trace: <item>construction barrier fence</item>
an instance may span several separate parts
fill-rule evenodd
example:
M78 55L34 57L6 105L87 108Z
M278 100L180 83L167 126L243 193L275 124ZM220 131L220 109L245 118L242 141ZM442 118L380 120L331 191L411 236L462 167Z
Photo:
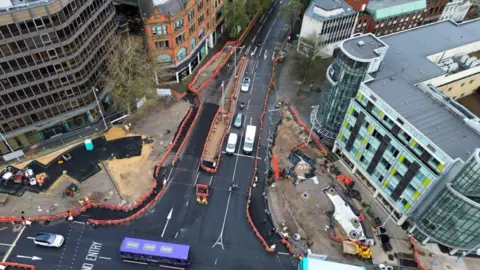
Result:
M211 124L209 132L207 138L207 140L204 145L201 159L200 163L201 168L206 171L212 173L216 173L219 167L222 154L221 147L223 146L226 136L230 130L230 124L226 127L222 136L221 142L219 146L218 156L214 158L216 158L216 166L213 168L206 166L203 162L207 149L210 137L212 136L212 132L215 125L215 120L213 120ZM230 106L229 111L226 117L227 121L233 117L232 114L236 105L237 93L236 89L238 89L241 81L241 74L246 62L246 58L244 55L240 60L239 66L234 84L234 88L230 97L231 103L230 101ZM214 119L216 119L220 113L220 115L226 113L219 109L216 114Z
M311 130L309 126L304 122L301 119L299 115L293 106L289 106L289 109L290 111L294 116L296 120L305 130L308 133L312 132L311 138L314 142L318 148L320 148L323 153L325 156L326 157L328 156L328 152L326 149L317 137Z
M0 266L12 267L25 269L32 270L36 270L36 267L32 265L23 264L10 262L0 262Z
M124 211L126 212L134 210L140 206L145 203L145 201L151 197L158 185L157 181L153 177L153 183L147 194L132 204L123 206L111 204L104 203L100 203L89 201L80 208L75 208L62 213L55 215L43 216L25 217L23 220L22 217L14 216L0 216L0 223L14 223L26 221L51 221L61 219L65 219L71 216L77 216L88 210L90 208L102 208L117 211ZM163 156L159 163L159 165L155 171L155 176L158 176L159 170L161 166L165 161L169 155L174 144L172 143ZM178 138L182 132L178 132L176 138L175 136L174 141L178 140ZM191 107L187 115L192 113L192 109ZM187 120L187 116L183 122L181 128ZM150 202L147 206L151 206ZM192 124L191 129L194 125ZM145 207L141 208L144 209Z
M260 143L258 143L257 146L254 164L254 172L249 189L247 205L246 214L248 221L254 232L257 237L264 246L268 253L276 251L270 247L262 236L259 232L252 220L250 214L249 210L251 198L251 194L256 175L257 175L258 165L258 159L260 148ZM268 97L272 88L268 87L265 95L265 99L263 108L262 113L260 117L260 122L258 134L258 141L260 141L263 127L263 120L265 115L267 111ZM280 57L276 57L274 61L273 65L274 69Z
M418 257L418 250L415 244L415 240L413 236L414 235L409 235L409 241L413 248L413 253L414 259L417 264L418 269L421 270L426 270L422 263Z

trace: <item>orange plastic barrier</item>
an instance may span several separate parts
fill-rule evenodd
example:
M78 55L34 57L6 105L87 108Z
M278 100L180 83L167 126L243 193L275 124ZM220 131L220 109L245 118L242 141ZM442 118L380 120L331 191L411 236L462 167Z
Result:
M32 270L36 270L36 267L32 265L23 264L10 262L0 262L0 265L3 266L11 267L22 268Z
M418 257L418 251L416 247L415 242L413 235L410 235L409 237L409 241L413 248L414 259L416 262L419 270L424 270L426 269L423 265Z
M222 154L220 150L216 162L216 167L212 168L208 167L203 164L203 156L205 155L208 139L207 140L204 145L200 165L202 169L208 172L212 173L216 173L219 167ZM240 60L239 68L237 72L237 78L234 84L234 90L230 97L232 101L236 99L236 93L235 89L238 89L241 79L240 74L244 66L246 61L246 57L242 57ZM232 116L233 109L236 103L232 102L231 101L230 106L229 114L227 115L227 119L229 119L234 116ZM220 145L222 146L226 137L226 136L230 129L231 128L227 127L224 132ZM209 138L213 127L216 120L213 120L210 126L209 132L207 138ZM222 113L221 109L219 109L216 114L214 119L216 119L218 115ZM227 111L223 111L225 113Z
M275 180L277 180L278 181L280 177L280 174L278 162L278 157L274 154L272 157L271 164L272 170L273 168Z
M294 116L297 122L309 133L311 132L310 127L302 121L295 109L291 106L289 108L291 112ZM328 152L316 136L312 134L311 138L315 143L322 151L325 156L328 156Z

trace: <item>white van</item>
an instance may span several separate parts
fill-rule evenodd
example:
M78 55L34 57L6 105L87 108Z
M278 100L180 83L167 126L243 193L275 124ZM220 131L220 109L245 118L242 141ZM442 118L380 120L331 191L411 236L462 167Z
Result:
M226 149L226 153L229 154L233 154L235 151L238 138L238 135L235 133L230 133L228 139Z
M243 151L247 154L251 154L253 150L255 140L256 132L256 126L251 125L247 125L246 130L245 138L243 147Z

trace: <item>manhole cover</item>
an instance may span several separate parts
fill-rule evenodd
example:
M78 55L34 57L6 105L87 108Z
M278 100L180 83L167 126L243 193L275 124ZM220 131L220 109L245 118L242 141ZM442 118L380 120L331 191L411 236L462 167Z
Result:
M304 192L302 195L303 198L308 198L309 196L307 192Z
M355 228L359 228L360 226L359 220L355 218L352 218L350 221Z
M349 233L349 237L352 239L358 239L358 237L359 237L357 232L356 231L352 231Z
M13 232L17 232L21 230L23 226L21 224L18 224L14 225L12 230Z

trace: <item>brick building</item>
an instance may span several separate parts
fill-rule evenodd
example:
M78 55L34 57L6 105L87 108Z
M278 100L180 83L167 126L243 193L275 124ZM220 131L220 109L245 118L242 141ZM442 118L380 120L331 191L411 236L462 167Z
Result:
M139 9L145 25L145 35L149 49L159 65L156 71L157 83L166 82L179 82L185 77L191 74L208 53L209 49L213 47L223 31L223 27L224 17L223 12L224 0L147 0L143 1L139 1Z
M105 68L106 56L110 49L107 42L116 30L115 11L112 0L0 0L0 132L13 150L16 150L88 125L99 118L92 86L101 89L98 81ZM0 143L0 155L9 152L8 146L3 139ZM101 90L99 97L105 95Z
M424 20L424 24L427 24L435 22L440 20L442 16L444 10L449 0L427 0L427 11L426 11Z

